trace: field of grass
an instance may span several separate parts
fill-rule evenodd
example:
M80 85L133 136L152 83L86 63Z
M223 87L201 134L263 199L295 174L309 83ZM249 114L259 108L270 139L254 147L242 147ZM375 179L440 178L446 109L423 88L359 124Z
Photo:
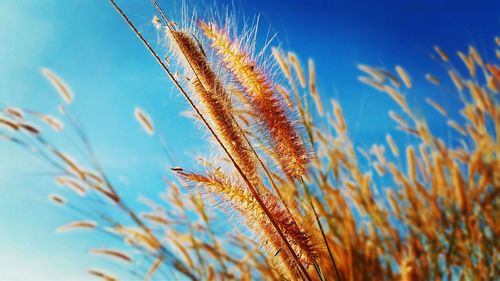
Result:
M385 134L386 142L360 146L352 137L339 102L318 91L314 60L278 47L258 48L257 25L239 29L234 18L196 18L177 22L153 0L156 15L150 20L167 54L161 53L141 33L114 1L110 3L164 71L191 110L184 114L198 125L211 149L193 160L195 168L169 167L172 177L165 177L159 198L139 198L149 210L138 209L121 195L123 191L113 183L100 163L86 132L67 106L74 102L74 93L58 74L45 67L40 71L62 97L57 116L7 105L0 115L0 139L17 145L39 157L58 172L54 175L55 183L65 188L49 195L50 200L77 219L59 227L58 232L92 231L90 235L111 236L121 247L89 247L91 255L117 260L139 280L480 280L495 280L500 277L498 216L500 209L500 38L493 38L497 47L488 54L480 54L474 46L448 54L436 45L432 51L435 63L441 66L444 74L422 73L428 83L460 104L459 109L445 107L429 96L418 97L441 116L440 122L450 128L448 138L432 130L427 118L411 101L412 90L419 87L403 67L396 65L387 69L358 63L359 81L395 106L388 114L403 137ZM155 127L162 120L153 120L145 110L137 106L132 114L148 135L156 135ZM58 146L58 134L46 134L47 129L56 132L71 130L78 155L73 155ZM89 268L88 274L107 280L118 279L111 270Z

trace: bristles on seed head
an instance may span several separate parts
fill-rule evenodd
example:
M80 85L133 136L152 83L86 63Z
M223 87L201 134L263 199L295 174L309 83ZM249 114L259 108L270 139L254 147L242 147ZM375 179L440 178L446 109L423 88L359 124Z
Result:
M237 41L232 41L229 36L227 31L219 28L213 23L200 22L199 26L207 38L211 40L212 46L218 53L228 69L229 69L239 83L245 90L258 116L270 139L270 142L282 157L280 157L280 165L287 176L291 178L295 178L301 176L305 173L307 164L309 159L306 149L298 132L289 119L282 102L274 92L274 88L271 82L261 69L258 68L255 62L245 52L241 50Z
M154 15L152 19L152 23L156 30L159 31L161 28L162 27L161 22L158 16L156 15Z
M221 203L230 206L230 209L235 210L241 215L248 227L258 234L263 241L270 241L271 252L280 249L280 258L285 257L290 260L286 261L289 265L288 268L291 272L295 272L295 267L288 254L286 248L254 197L235 181L228 176L218 170L212 171L207 174L202 174L187 172L183 170L176 172L183 180L195 184L197 189L203 194L217 197ZM306 264L310 264L318 258L318 250L314 234L306 232L289 212L287 212L277 198L270 194L266 194L261 196L266 206L282 230L300 259Z

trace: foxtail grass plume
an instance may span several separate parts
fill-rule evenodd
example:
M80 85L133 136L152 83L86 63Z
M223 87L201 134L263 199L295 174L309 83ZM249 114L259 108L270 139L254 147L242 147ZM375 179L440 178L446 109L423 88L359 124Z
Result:
M277 264L285 274L292 278L296 278L301 275L295 266L292 258L281 239L276 232L259 205L253 196L236 182L226 175L219 171L212 171L206 174L200 174L177 170L176 172L181 178L190 183L195 184L200 192L209 196L215 196L227 211L234 210L238 211L241 216L248 227L254 231L262 242L269 247L268 251L276 253L275 256L280 258L281 262ZM305 230L296 220L279 202L277 198L270 194L267 194L262 197L266 206L280 226L286 237L301 260L304 264L309 265L316 261L319 255L319 250L314 236L316 233Z
M281 100L276 95L272 83L261 68L249 56L241 47L237 41L232 41L229 36L228 31L220 28L214 23L208 23L201 21L199 25L205 36L212 42L211 45L217 52L223 62L246 92L249 100L266 130L274 149L282 156L279 160L281 167L288 177L295 178L304 175L309 158L307 151L298 131L292 124L284 107Z
M227 90L220 79L210 65L203 50L190 34L168 27L165 31L180 55L180 59L183 63L184 68L190 77L192 89L202 106L206 115L208 121L212 123L215 131L226 148L243 172L250 180L253 184L258 186L259 178L257 169L258 163L249 144L242 135L237 123L232 112L232 103Z

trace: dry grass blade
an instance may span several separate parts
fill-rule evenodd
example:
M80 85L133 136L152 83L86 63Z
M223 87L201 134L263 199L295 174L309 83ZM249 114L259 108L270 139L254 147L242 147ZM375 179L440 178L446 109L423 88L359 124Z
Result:
M312 96L314 101L319 115L323 117L324 113L323 107L319 93L317 92L316 79L315 69L313 60L309 59L311 60L308 60L309 82L309 87L311 95Z
M435 85L440 85L440 80L431 74L426 74L425 77L428 81Z
M343 114L341 108L337 102L338 101L332 100L331 100L333 111L335 118L337 122L338 127L337 128L339 133L341 134L345 134L347 130L347 128Z
M389 111L389 114L390 118L394 120L399 125L404 128L408 128L409 126L407 122L398 114L393 111Z
M59 176L55 177L56 184L60 186L65 186L69 188L74 191L77 195L81 196L85 196L87 190L86 189L81 183L74 179L69 177L63 176Z
M306 81L303 69L302 68L296 55L297 54L291 53L293 52L288 52L288 58L293 68L296 73L298 78L299 78L299 82L302 88L305 88L306 86Z
M97 225L97 223L93 221L87 220L83 220L85 221L75 221L64 225L59 227L57 230L57 232L66 232L81 229L95 229Z
M6 107L4 110L4 112L16 118L22 119L24 117L24 113L21 109L13 107Z
M42 68L41 71L43 75L47 78L58 92L63 100L68 104L72 102L73 100L73 95L68 86L55 74L50 70L46 68Z
M359 64L357 65L358 69L359 69L369 75L378 83L382 83L383 82L385 77L384 73L378 70L366 65L362 64Z
M20 126L15 122L11 120L1 117L0 118L0 126L3 126L13 130L19 130Z
M396 66L396 71L403 82L407 88L411 88L412 86L411 80L409 76L405 70L400 66Z
M88 269L87 272L92 275L101 278L102 280L109 281L115 281L119 280L115 277L101 270L93 269Z
M145 276L144 281L150 281L154 274L161 264L164 258L162 257L164 256L158 256L155 260L151 267L149 269Z
M399 157L399 150L392 137L390 136L392 135L387 134L386 136L386 140L388 144L390 149L391 149L392 153L395 157Z
M446 110L436 102L430 98L426 98L426 102L430 105L437 111L442 115L446 117L448 114Z
M152 135L154 134L154 128L153 123L151 119L141 108L137 107L134 110L134 115L136 119L141 125L147 133L147 134Z
M460 92L462 92L464 87L463 83L461 79L455 71L451 70L448 71L449 76L457 89Z
M448 62L449 61L449 57L440 47L436 46L434 46L434 49L439 56L444 62Z
M282 85L277 84L275 87L277 91L285 101L290 111L295 111L295 107L291 99L290 94L286 89L281 86Z
M61 196L56 194L50 194L49 197L49 199L53 202L57 204L63 205L66 204L66 200Z
M25 123L18 123L19 128L24 131L25 131L34 136L39 136L40 134L40 130L38 128L31 124Z
M132 262L132 258L126 254L122 252L117 250L107 249L91 249L89 252L94 255L102 255L114 258L119 260L124 261L129 263Z
M381 83L370 79L366 77L358 77L358 80L363 83L372 87L382 92L386 91L385 90L385 87Z

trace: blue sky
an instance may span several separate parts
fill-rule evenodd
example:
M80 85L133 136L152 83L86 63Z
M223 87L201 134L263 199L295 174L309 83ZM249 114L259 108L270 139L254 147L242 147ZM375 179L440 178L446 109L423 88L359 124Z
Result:
M154 196L162 189L160 177L164 164L191 165L192 155L203 152L205 145L195 127L178 113L188 108L154 61L112 8L107 1L73 0L5 0L0 2L0 106L11 105L55 114L60 99L39 72L40 67L48 67L60 75L70 85L76 96L70 110L82 122L103 165L131 200L142 194ZM444 78L443 69L430 59L433 45L438 45L451 54L471 43L487 58L493 58L493 39L500 29L500 4L496 1L293 1L261 0L257 1L234 0L236 11L248 17L261 14L262 37L267 29L278 35L275 43L298 53L304 63L309 56L316 60L319 89L326 103L331 96L340 101L353 137L358 144L367 146L375 141L383 142L386 131L396 134L386 112L396 106L387 97L357 83L356 62L393 69L396 64L403 66L412 77L417 89L408 94L408 98L433 120L436 116L423 104L423 97L430 96L452 108L457 97L449 97L447 92L439 92L425 81L424 74L430 72ZM85 234L63 235L53 232L57 226L72 219L67 213L48 204L47 194L57 190L48 173L50 169L28 153L10 144L0 142L0 280L33 279L60 280L70 278L88 280L83 269L104 264L86 254L86 248L106 241L93 238ZM158 131L163 134L176 163L168 163L160 152L161 139L157 136L150 139L133 119L133 108L139 105L152 115ZM141 30L154 40L151 23L153 9L147 0L119 1ZM179 15L181 1L160 1L166 10L175 17ZM205 5L222 7L230 2L217 0L217 5L205 0L195 5L201 10ZM445 127L437 121L432 126L438 130ZM73 151L67 141L60 144Z

